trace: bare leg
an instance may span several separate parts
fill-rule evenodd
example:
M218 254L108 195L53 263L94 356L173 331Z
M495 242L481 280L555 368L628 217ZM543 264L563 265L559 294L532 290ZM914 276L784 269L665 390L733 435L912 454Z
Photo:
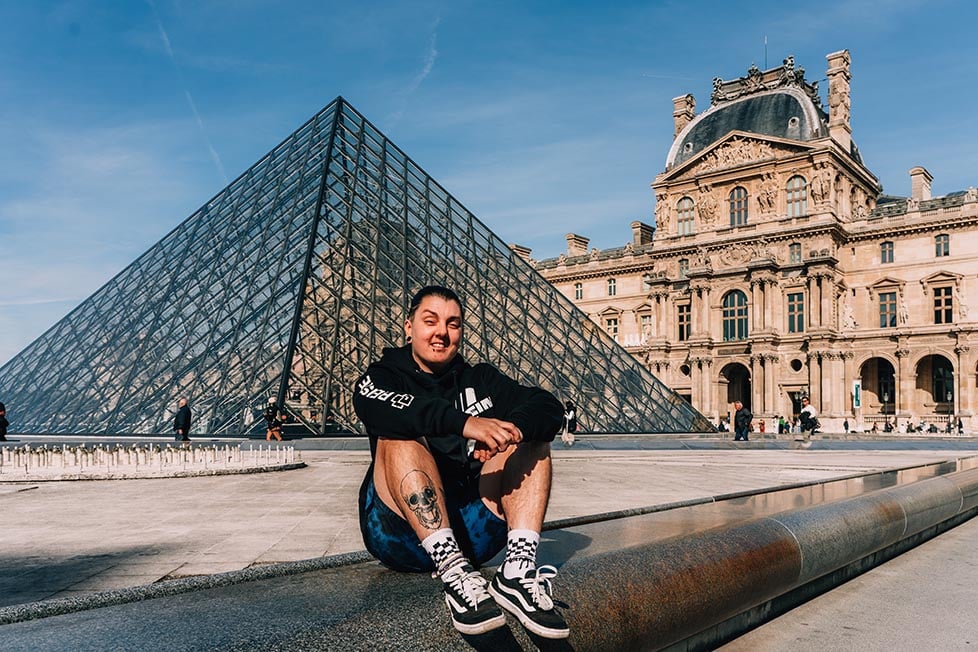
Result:
M552 466L549 442L529 442L523 442L492 458L484 465L480 482L480 491L484 501L492 512L506 521L509 529L527 529L537 532L541 531L550 495L552 475Z
M432 455L422 440L397 440L380 438L377 443L373 478L378 497L389 507L406 519L421 541L437 530L450 527L447 515L443 485Z

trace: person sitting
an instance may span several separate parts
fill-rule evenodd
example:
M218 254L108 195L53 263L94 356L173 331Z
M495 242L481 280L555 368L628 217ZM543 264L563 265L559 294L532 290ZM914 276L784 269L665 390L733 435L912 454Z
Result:
M361 530L367 550L385 566L404 572L432 572L442 580L445 602L455 629L465 634L481 634L505 625L500 607L514 614L527 629L543 638L560 639L569 636L569 628L553 602L551 581L558 573L553 566L537 566L537 551L551 487L551 444L563 424L564 409L554 395L540 388L521 385L487 362L471 366L458 354L463 335L463 306L457 294L447 287L427 286L413 296L403 328L409 344L384 350L381 359L370 364L355 386L353 405L369 436L372 461L361 486L359 504ZM476 569L505 548L505 557L489 583Z

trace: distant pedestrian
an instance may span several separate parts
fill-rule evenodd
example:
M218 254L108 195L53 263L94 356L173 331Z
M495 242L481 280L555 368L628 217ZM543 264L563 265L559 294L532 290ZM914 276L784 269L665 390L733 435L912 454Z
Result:
M191 425L191 411L188 405L188 400L182 397L179 401L179 408L175 416L174 423L174 430L176 434L176 439L180 441L190 441L189 437L189 433Z
M847 418L843 421L843 426L845 434L849 434L850 425Z
M735 441L743 440L748 442L749 436L749 432L753 416L751 411L742 404L739 400L734 403L735 410L734 423Z
M266 421L267 428L266 435L266 441L270 441L274 438L278 441L282 441L281 431L282 429L282 413L276 401L276 397L271 397L267 406L264 411L263 415Z
M9 423L6 417L6 412L4 404L0 401L0 441L6 441L7 427L8 429Z
M575 439L575 432L577 431L578 425L575 406L570 400L565 402L563 429L561 436L561 441L567 446L573 446Z

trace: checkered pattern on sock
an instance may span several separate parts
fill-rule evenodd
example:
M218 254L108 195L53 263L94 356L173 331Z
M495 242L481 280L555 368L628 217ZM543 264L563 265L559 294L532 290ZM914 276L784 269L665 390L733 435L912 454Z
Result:
M536 560L537 550L539 543L539 533L530 531L512 530L508 535L506 556L503 563L528 562L531 567L536 565Z
M445 563L449 559L456 555L461 556L461 552L453 532L450 528L445 528L435 532L427 537L421 542L423 547L431 558L437 568L441 568Z

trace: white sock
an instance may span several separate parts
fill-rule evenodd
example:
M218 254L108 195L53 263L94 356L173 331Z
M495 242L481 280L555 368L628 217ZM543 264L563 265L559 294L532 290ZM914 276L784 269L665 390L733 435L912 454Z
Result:
M454 557L458 556L463 558L459 547L451 528L443 528L434 532L420 542L421 544L434 563L436 568L440 574L446 567L446 562L450 560L454 561Z
M536 569L536 555L540 540L540 533L532 530L520 529L516 529L508 531L506 556L502 565L503 577L510 579L517 577L523 577L527 572Z

